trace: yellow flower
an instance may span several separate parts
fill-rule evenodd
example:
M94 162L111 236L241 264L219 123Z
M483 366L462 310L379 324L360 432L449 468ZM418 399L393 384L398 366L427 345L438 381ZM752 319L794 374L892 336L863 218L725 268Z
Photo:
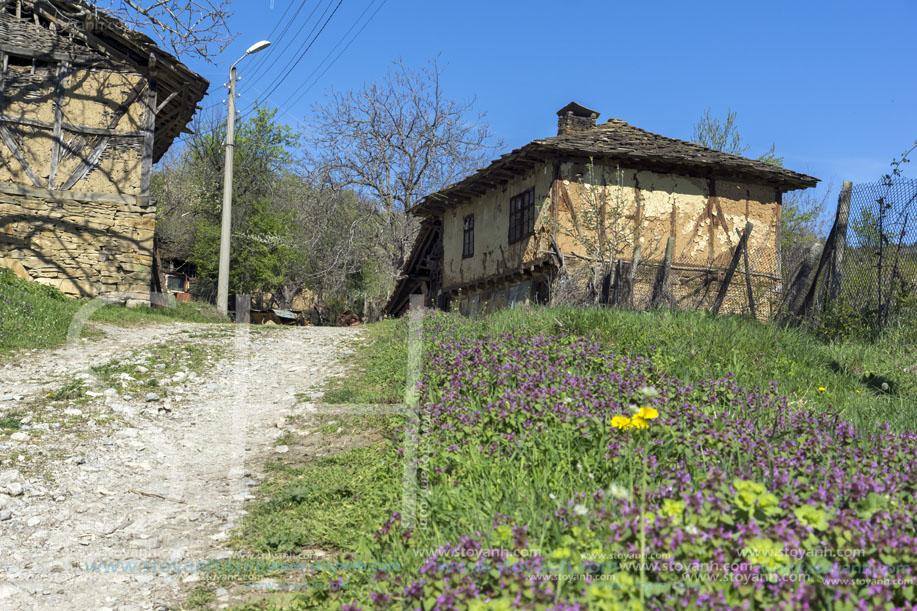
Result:
M632 427L640 429L645 429L649 427L647 421L638 414L633 417L632 422Z
M655 419L658 417L658 412L656 409L649 407L642 407L637 411L636 417L644 420Z
M825 392L826 390L826 388L822 386L821 385L818 389L819 392Z
M861 391L858 389L855 390L856 393L860 393Z
M616 428L620 429L625 430L632 426L631 420L627 417L618 415L620 416L614 416L611 421L611 425Z

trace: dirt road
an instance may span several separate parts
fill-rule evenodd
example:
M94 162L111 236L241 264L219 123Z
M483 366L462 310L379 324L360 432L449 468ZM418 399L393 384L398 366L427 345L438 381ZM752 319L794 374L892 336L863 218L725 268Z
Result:
M0 441L0 609L160 609L178 604L198 577L193 568L196 563L230 556L225 543L259 480L265 459L278 451L274 441L282 434L286 415L314 397L329 376L342 374L340 357L359 336L359 330L335 328L279 328L171 323L130 328L104 327L105 336L54 350L24 352L0 366L0 417L6 418Z

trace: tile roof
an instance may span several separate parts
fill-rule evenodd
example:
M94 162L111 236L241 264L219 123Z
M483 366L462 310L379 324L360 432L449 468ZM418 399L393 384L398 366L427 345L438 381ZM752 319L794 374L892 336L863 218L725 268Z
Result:
M413 210L416 214L430 215L480 194L519 175L520 171L531 169L535 163L547 160L561 160L592 157L618 161L623 167L708 177L722 177L774 185L784 191L813 187L819 182L816 178L763 162L720 152L685 141L658 135L632 126L620 119L611 119L604 123L593 127L548 138L537 139L496 159L486 168L425 198Z

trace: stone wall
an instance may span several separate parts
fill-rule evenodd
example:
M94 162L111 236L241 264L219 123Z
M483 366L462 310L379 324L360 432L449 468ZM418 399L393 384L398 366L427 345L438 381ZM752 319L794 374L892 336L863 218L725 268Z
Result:
M131 300L148 301L156 207L148 205L148 199L129 196L119 196L76 199L80 194L20 189L16 194L5 188L0 191L0 266L7 267L23 278L58 288L66 294L77 297L89 297L119 293Z

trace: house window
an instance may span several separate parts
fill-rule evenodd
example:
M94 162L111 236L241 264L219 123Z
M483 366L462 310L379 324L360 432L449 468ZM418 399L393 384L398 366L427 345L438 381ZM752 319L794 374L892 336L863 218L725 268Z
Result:
M167 290L171 291L182 292L184 291L184 280L182 277L175 275L166 275L167 285Z
M517 242L534 233L534 188L531 188L511 198L509 209L510 214L509 223L509 243Z
M474 215L472 214L464 217L463 226L463 246L462 255L463 259L466 258L472 257L474 253Z

